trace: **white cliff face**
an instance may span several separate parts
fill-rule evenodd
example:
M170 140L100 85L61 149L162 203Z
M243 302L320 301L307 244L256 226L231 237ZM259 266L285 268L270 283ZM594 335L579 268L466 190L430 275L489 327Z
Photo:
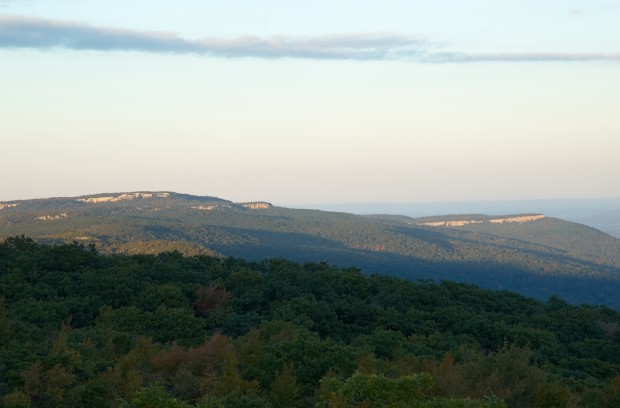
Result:
M490 222L494 224L513 223L521 223L530 222L545 218L545 216L543 215L533 215L531 216L522 216L509 218L497 219L491 219Z
M192 206L189 208L205 211L210 211L218 209L227 208L231 208L231 205L225 204L215 204L213 205L208 205Z
M473 220L461 220L441 221L421 223L415 224L420 226L443 227L459 227L471 224L479 224L487 222L494 224L517 223L522 223L531 222L542 219L547 217L544 215L531 215L529 216L522 216L503 218L491 219L487 221Z
M242 206L246 208L255 210L272 208L272 204L265 202L251 202L247 203L239 203L235 205ZM232 208L232 205L228 204L214 204L210 205L206 205L192 206L189 208L193 209L205 211L210 211L218 209L223 209Z
M14 208L20 205L18 204L20 203L9 203L3 204L5 203L0 203L0 210L2 210L6 208Z
M36 217L37 220L48 221L52 220L56 220L64 218L66 218L69 216L65 213L60 213L62 214L52 215L44 215Z
M193 209L205 211L211 211L217 208L217 206L213 205L209 205L205 206L201 205L199 206L190 206L191 209Z
M272 204L265 202L251 202L249 203L242 203L242 204L245 208L254 209L267 209L272 208Z
M77 201L89 203L97 203L116 202L123 201L132 200L140 198L143 199L147 199L155 197L160 198L166 198L170 196L170 193L165 192L155 193L141 193L138 192L134 193L126 193L116 196L93 197L77 199Z
M466 220L461 220L459 221L444 221L430 222L418 224L417 225L427 226L438 227L442 226L453 227L458 227L470 224L479 224L483 222L484 221Z

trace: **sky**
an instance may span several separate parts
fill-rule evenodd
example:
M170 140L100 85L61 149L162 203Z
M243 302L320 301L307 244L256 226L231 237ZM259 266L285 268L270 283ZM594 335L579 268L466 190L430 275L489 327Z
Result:
M342 0L287 1L223 0L0 0L0 201L126 191L168 191L215 196L237 201L264 200L283 205L357 202L421 202L609 197L620 197L620 1L602 0L428 0L386 1Z

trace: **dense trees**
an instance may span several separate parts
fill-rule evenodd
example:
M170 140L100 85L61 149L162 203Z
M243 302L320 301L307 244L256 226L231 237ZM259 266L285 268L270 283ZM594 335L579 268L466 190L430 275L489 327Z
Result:
M324 260L333 265L359 267L366 273L380 273L412 279L435 278L472 283L488 289L507 289L543 300L556 293L570 303L606 304L620 311L620 240L588 227L553 218L539 219L533 222L497 224L488 222L452 227L432 227L417 224L453 218L488 220L496 217L467 215L413 219L401 216L361 216L351 214L277 207L255 210L211 197L197 197L171 193L167 196L95 203L66 198L21 201L19 206L0 210L0 239L17 234L27 234L41 242L58 244L75 241L97 245L98 250L106 253L151 254L174 251L187 255L225 255L258 261L267 258L282 257L303 263ZM67 217L43 221L38 216L67 213Z
M174 252L157 255L100 255L79 245L41 246L26 238L11 238L0 244L0 383L1 407L103 407L114 406L137 407L370 407L379 406L406 407L612 407L620 401L620 314L606 307L572 306L555 296L544 303L505 291L493 292L454 282L413 282L379 275L363 276L358 269L340 269L325 263L300 264L280 259L258 262L200 256L186 257Z

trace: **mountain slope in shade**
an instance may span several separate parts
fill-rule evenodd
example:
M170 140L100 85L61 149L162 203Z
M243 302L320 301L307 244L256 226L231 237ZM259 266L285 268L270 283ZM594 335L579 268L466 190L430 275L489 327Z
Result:
M257 260L278 257L304 262L326 261L337 265L358 267L368 273L377 272L415 279L447 279L474 283L486 288L507 289L542 298L557 294L571 302L605 304L620 309L620 240L589 227L537 214L527 214L503 216L463 215L414 219L402 216L361 216L344 213L276 207L266 202L235 203L220 198L195 196L165 192L131 192L78 197L17 201L0 203L0 238L23 234L44 242L74 241L95 245L101 252L157 252L180 248L193 253L215 253Z

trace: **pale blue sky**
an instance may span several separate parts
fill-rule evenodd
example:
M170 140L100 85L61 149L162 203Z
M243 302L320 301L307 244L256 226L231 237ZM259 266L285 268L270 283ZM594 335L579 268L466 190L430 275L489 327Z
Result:
M361 1L84 1L0 0L0 200L135 190L165 190L217 196L238 201L261 199L281 203L446 201L620 196L617 178L620 171L620 1L499 1L495 0Z

